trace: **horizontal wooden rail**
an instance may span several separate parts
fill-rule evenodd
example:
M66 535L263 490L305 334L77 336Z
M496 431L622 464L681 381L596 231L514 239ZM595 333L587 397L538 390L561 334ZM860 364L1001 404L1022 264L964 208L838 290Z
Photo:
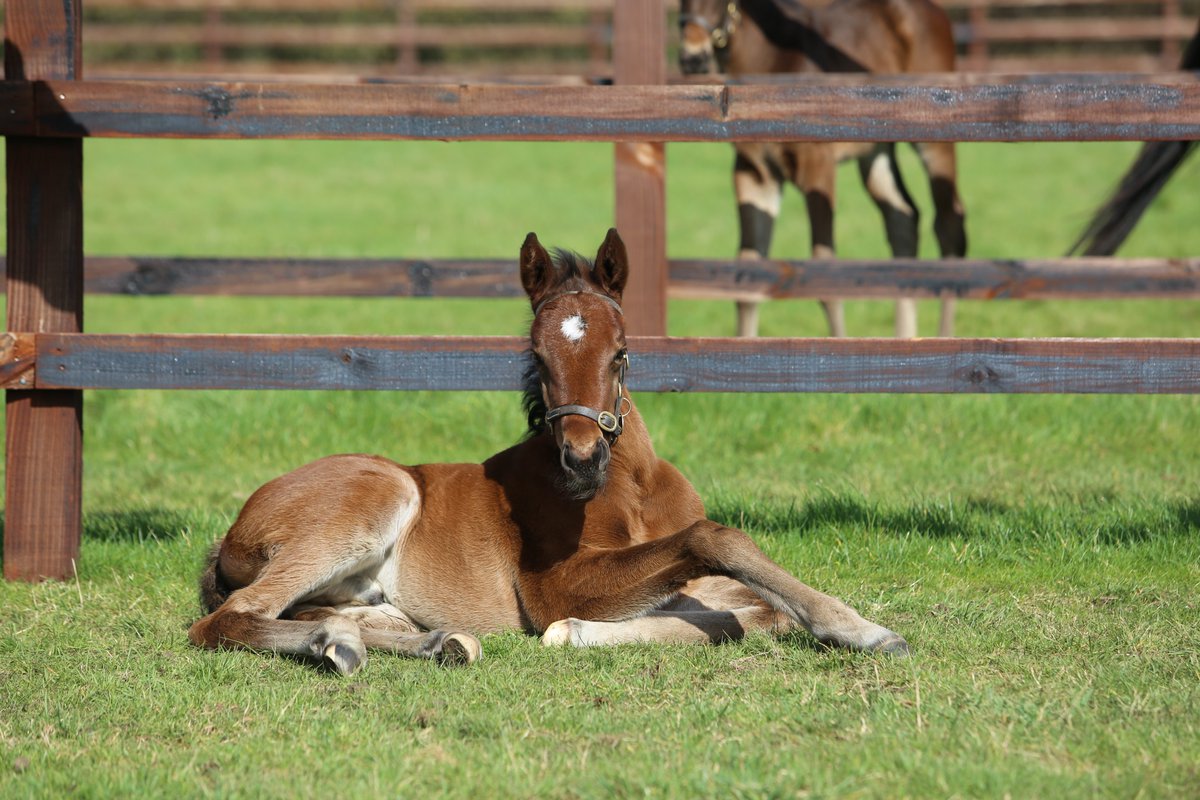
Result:
M989 42L1053 42L1060 43L1090 41L1111 42L1128 42L1132 40L1158 40L1166 37L1185 40L1195 32L1196 26L1193 18L1167 19L1159 17L1135 18L1069 18L1036 18L1007 20L991 19L978 23L972 23L966 30L970 39L980 39Z
M0 133L7 136L334 139L662 141L1028 141L1200 139L1200 77L1186 72L1149 76L1088 75L1004 77L975 75L881 76L826 75L793 84L587 87L259 83L185 83L166 81L94 81L6 82L0 94Z
M1200 298L1200 259L1140 259L1066 258L1039 260L780 260L751 262L720 260L671 259L668 264L669 290L673 297L737 299L946 297L982 300L1011 299ZM148 257L89 257L85 263L85 292L96 294L161 295L472 297L523 298L515 261L498 259L269 259Z
M668 264L671 294L682 297L801 298L843 297L847 298L950 297L977 300L1017 299L1200 298L1200 259L1085 259L1063 258L1040 260L997 260L977 259L933 260L908 259L890 260L782 261L739 262L703 260L673 260Z
M637 391L905 393L1200 393L1200 339L760 339L631 337L630 387ZM526 361L527 340L515 337L371 337L250 335L126 335L56 334L6 334L0 352L0 378L4 386L47 389L306 389L333 390L518 390Z
M360 10L393 11L396 7L396 0L87 0L89 8L199 11L213 9L229 11L338 12ZM613 0L402 0L414 10L429 11L463 10L474 11L612 11ZM678 7L678 0L662 0L665 10Z
M136 43L140 46L157 45L193 45L205 38L224 47L286 47L309 48L403 46L482 47L508 48L521 47L564 47L588 45L594 38L586 27L563 25L484 26L478 25L425 25L403 28L392 26L343 24L335 26L272 23L208 25L201 21L191 24L137 24L96 26L88 35L88 44L105 45Z

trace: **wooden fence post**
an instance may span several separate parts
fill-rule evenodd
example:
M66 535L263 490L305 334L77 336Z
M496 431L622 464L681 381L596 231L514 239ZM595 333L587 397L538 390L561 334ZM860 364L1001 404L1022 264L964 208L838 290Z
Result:
M625 297L627 331L632 335L665 335L667 280L665 229L665 151L663 143L618 143L615 147L615 210L616 224L627 246L633 267ZM643 0L615 0L613 42L614 80L616 84L661 84L666 80L665 15L662 3Z
M6 138L7 189L7 328L17 332L82 331L83 290L82 191L82 139ZM72 575L79 550L81 528L82 440L82 392L13 390L6 393L6 492L4 542L4 576L9 579L65 578ZM8 79L75 79L81 76L80 0L8 0L5 21L5 70Z

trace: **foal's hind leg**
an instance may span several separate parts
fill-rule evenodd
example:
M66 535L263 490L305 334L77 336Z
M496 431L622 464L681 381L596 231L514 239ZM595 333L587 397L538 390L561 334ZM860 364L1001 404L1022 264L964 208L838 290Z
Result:
M915 257L918 252L919 213L904 184L895 159L894 144L880 144L870 153L858 159L860 174L867 189L883 217L889 245L893 256L898 258ZM895 334L897 338L914 338L917 334L917 317L916 300L912 298L901 298L896 301Z
M400 609L388 603L379 603L374 605L304 606L288 611L290 618L300 620L322 620L337 616L352 620L357 624L362 641L368 649L384 651L396 655L434 660L443 665L455 665L472 663L482 657L482 648L478 639L470 634L443 630L425 631Z
M965 211L957 190L955 144L941 142L937 143L921 143L914 145L929 176L932 198L935 209L934 229L942 258L960 258L965 256L967 251L967 239L965 229ZM939 336L953 336L956 298L944 297L942 303Z
M193 624L189 631L189 639L193 644L214 649L224 647L241 647L306 657L342 674L352 673L365 661L366 653L358 626L351 619L334 614L319 620L282 620L269 614L248 610L236 610L227 604Z

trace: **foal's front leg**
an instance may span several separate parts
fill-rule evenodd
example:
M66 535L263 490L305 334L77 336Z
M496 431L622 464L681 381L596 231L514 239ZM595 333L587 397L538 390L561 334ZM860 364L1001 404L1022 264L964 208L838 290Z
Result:
M554 619L574 618L603 621L629 620L655 610L696 578L713 575L727 576L749 587L772 608L806 629L823 644L861 650L906 653L909 647L901 635L866 620L844 602L805 585L769 559L744 532L703 520L676 534L624 549L587 551L569 560L551 573L539 596L565 598L543 611L558 611ZM561 638L563 626L546 625L545 631Z

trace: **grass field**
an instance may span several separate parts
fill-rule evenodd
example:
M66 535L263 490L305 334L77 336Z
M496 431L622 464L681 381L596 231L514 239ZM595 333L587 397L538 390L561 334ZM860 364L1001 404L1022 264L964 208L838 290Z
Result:
M85 401L85 537L78 581L0 585L0 797L413 795L461 797L1193 797L1200 793L1200 404L1195 397L666 395L637 398L660 452L691 476L717 519L743 527L782 565L909 638L915 654L906 661L818 651L803 635L706 648L638 646L586 651L545 650L521 634L486 637L484 662L456 671L377 655L348 681L277 656L191 650L183 632L196 615L195 580L202 555L256 486L285 470L329 452L375 451L405 462L479 460L516 440L523 430L516 396L490 393L89 392ZM86 246L90 254L512 256L528 229L551 243L592 252L612 219L610 150L607 146L88 141ZM973 255L1028 258L1059 255L1137 148L1130 144L963 146L960 156ZM89 331L518 334L529 316L521 302L91 297L86 306ZM960 303L959 333L970 336L1196 336L1200 307L1184 302ZM736 241L726 146L669 147L669 244L673 256L729 256ZM1193 159L1127 246L1127 255L1192 256L1200 249L1200 161ZM851 169L843 171L837 235L844 256L884 255L881 228ZM723 303L672 303L672 334L732 334L733 314ZM766 335L820 334L815 303L778 303L763 310ZM798 197L789 195L775 254L802 257L807 234ZM887 303L850 303L851 332L884 336L892 327ZM909 161L910 186L925 209L929 205Z

